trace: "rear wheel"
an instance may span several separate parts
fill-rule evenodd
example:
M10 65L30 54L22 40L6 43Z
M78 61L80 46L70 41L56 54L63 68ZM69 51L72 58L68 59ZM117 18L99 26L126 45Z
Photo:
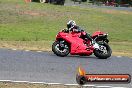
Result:
M63 57L68 55L70 52L70 48L67 42L61 41L55 41L52 46L52 50L54 53L55 54L58 56L59 56Z
M100 43L99 45L99 49L95 49L94 51L94 55L99 58L102 59L106 59L110 57L112 53L112 51L110 47L107 43Z

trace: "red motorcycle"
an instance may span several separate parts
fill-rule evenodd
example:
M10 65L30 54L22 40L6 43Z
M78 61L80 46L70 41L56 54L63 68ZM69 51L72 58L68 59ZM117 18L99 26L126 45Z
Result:
M87 40L87 41L79 37L80 35L80 33L66 32L68 31L63 30L56 35L56 39L52 46L52 50L57 56L61 56L62 57L66 56L70 53L72 55L88 56L92 55L94 53L95 56L101 59L106 59L110 57L112 52L112 51L109 45L108 44L109 40L107 38L108 34L103 32L97 31L91 36L96 43L95 44L91 44L90 40Z

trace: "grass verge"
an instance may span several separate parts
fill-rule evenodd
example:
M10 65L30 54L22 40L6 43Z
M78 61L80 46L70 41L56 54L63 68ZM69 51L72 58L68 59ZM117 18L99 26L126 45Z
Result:
M48 4L32 3L25 3L24 0L19 0L21 1L15 0L2 0L4 1L0 1L0 43L0 47L11 48L25 49L34 50L39 50L50 51L52 42L50 42L54 40L55 36L59 30L66 27L66 22L70 19L72 19L76 21L80 26L85 28L86 31L91 33L97 30L104 31L109 33L110 44L112 48L113 52L113 55L116 55L131 56L132 48L132 27L131 23L132 19L132 12L126 11L111 10L99 8L81 8L77 6L71 6L73 7L67 6L60 6Z
M53 85L41 84L37 84L23 83L18 83L4 82L0 82L0 88L81 88L78 86L71 86L57 85Z

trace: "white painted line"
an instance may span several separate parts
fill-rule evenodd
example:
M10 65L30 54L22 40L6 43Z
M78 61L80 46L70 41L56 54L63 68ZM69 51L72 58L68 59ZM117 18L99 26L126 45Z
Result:
M43 52L41 51L35 51L38 52Z
M29 83L29 81L19 81L7 80L0 80L0 82L11 82L22 83Z
M54 85L58 85L71 86L78 86L78 84L68 84L56 83L52 83L40 82L36 82L24 81L20 81L6 80L0 80L0 82L6 82L19 83L26 83L37 84L41 84ZM81 87L89 87L102 88L107 88L105 87L114 88L127 88L125 87L118 87L104 86L100 86L90 85L86 84L88 85L84 85Z
M95 88L127 88L125 87L118 87L106 86L95 86Z
M9 82L21 83L29 83L29 81L11 81Z
M27 52L31 50L25 50Z
M114 87L108 86L95 86L95 88L112 88Z
M18 50L16 49L11 49L14 50Z
M29 83L33 84L31 83L42 84L49 84L45 82L36 82L24 81L19 81L7 80L0 80L0 82L7 82L20 83Z
M29 82L27 83L36 84L48 84L45 82Z
M118 56L116 57L121 58L123 56Z
M83 85L83 87L95 87L95 85Z
M111 87L114 88L128 88L126 87Z
M66 86L78 86L78 84L63 84Z
M61 85L61 83L47 83L45 84L52 85Z
M0 82L10 82L12 80L0 80Z

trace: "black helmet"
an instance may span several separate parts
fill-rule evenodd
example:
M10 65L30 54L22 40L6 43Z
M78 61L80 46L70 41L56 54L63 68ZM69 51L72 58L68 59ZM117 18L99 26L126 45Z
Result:
M76 25L75 21L71 20L67 22L67 27L68 29L72 27L76 26Z

